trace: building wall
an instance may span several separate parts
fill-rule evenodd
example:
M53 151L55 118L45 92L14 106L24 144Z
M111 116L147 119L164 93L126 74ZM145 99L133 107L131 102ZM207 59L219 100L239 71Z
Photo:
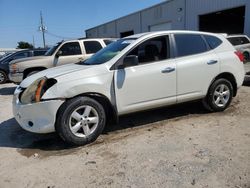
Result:
M199 15L201 15L223 10L246 5L245 22L244 33L250 36L250 0L170 0L164 2L127 16L118 19L108 23L86 30L86 37L120 37L120 33L132 30L136 33L144 32L148 32L150 27L154 25L167 23L171 23L172 29L178 30L179 29L195 30L199 30Z
M92 28L86 31L86 37L120 37L120 33L133 30L135 33L148 32L150 27L151 26L159 24L168 23L170 22L172 26L172 29L184 29L185 21L185 0L171 0L164 2L154 6L124 17L120 18L108 23ZM107 32L103 32L103 28L106 24L107 28Z
M186 29L189 30L199 30L199 15L207 14L210 13L218 11L232 8L246 5L245 20L245 24L244 33L249 35L250 37L250 1L248 0L186 0L186 21L185 19L186 25Z
M149 31L149 27L155 25L169 22L172 25L172 29L184 29L184 23L185 11L184 7L185 3L184 4L185 0L172 0L167 2L166 2L157 6L147 9L141 12L142 24L141 28L142 26L141 32L145 32Z
M138 12L133 14L132 14L125 17L121 18L117 20L116 19L117 27L117 31L116 36L119 37L120 37L120 33L123 32L129 31L132 30L135 32L133 33L139 33L141 32L140 28L141 22L140 16L140 12Z

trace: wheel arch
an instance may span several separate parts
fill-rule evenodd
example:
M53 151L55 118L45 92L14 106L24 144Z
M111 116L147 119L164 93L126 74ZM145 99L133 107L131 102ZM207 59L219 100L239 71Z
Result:
M87 93L83 93L70 98L67 98L66 101L72 99L72 98L81 97L88 97L93 99L100 103L104 108L106 114L107 120L108 123L117 124L119 120L117 111L116 109L109 99L105 95L98 93L93 92L89 92Z
M0 68L0 71L6 72L4 73L7 74L7 71L2 68Z
M29 73L35 71L41 71L46 69L48 68L44 67L40 66L42 67L33 67L25 69L23 73L25 73L23 75L23 79L26 78Z
M221 73L214 78L210 84L210 87L214 81L219 79L222 78L226 79L226 80L230 81L231 85L232 83L233 89L233 96L234 98L237 94L237 83L235 78L233 74L228 72L225 72Z

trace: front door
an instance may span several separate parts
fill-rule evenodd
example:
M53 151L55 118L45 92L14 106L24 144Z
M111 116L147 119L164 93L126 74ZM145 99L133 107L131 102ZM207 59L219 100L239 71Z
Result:
M134 55L138 56L139 64L134 66L127 67L123 69L116 70L114 75L115 87L115 92L118 111L120 115L123 114L158 107L168 104L172 104L176 103L176 66L174 60L170 60L169 45L169 40L168 36L163 36L150 39L140 44L127 55Z
M57 51L61 53L60 54L59 56L54 58L53 66L58 66L67 64L72 63L76 63L84 59L83 58L82 52L80 47L79 42L69 42L64 44L63 44L59 50Z

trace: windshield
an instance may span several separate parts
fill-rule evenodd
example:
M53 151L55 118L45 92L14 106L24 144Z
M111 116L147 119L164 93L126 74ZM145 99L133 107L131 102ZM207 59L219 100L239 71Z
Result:
M60 42L58 43L54 46L49 49L45 54L45 56L49 56L53 55L56 50L61 44L63 42Z
M85 60L87 61L82 62L83 65L93 65L102 64L110 60L117 55L126 47L130 44L134 42L137 39L133 39L129 38L131 39L121 39L117 41L112 43L105 48L104 48L98 52L89 59Z

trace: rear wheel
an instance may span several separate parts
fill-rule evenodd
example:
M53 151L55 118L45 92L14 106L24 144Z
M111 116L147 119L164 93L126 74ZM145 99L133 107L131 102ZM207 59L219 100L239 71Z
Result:
M65 102L58 112L57 120L56 125L56 129L58 133L61 137L64 140L68 143L75 145L84 145L88 143L92 142L97 139L97 138L102 132L105 126L106 121L106 117L104 109L102 105L95 100L88 97L78 97Z
M208 93L206 97L203 101L204 107L210 111L214 111L216 112L223 111L228 107L231 102L233 94L233 87L231 83L227 80L222 78L223 79L219 79L213 82L209 89Z
M2 84L6 83L7 79L8 79L7 75L4 71L0 70L0 84Z

